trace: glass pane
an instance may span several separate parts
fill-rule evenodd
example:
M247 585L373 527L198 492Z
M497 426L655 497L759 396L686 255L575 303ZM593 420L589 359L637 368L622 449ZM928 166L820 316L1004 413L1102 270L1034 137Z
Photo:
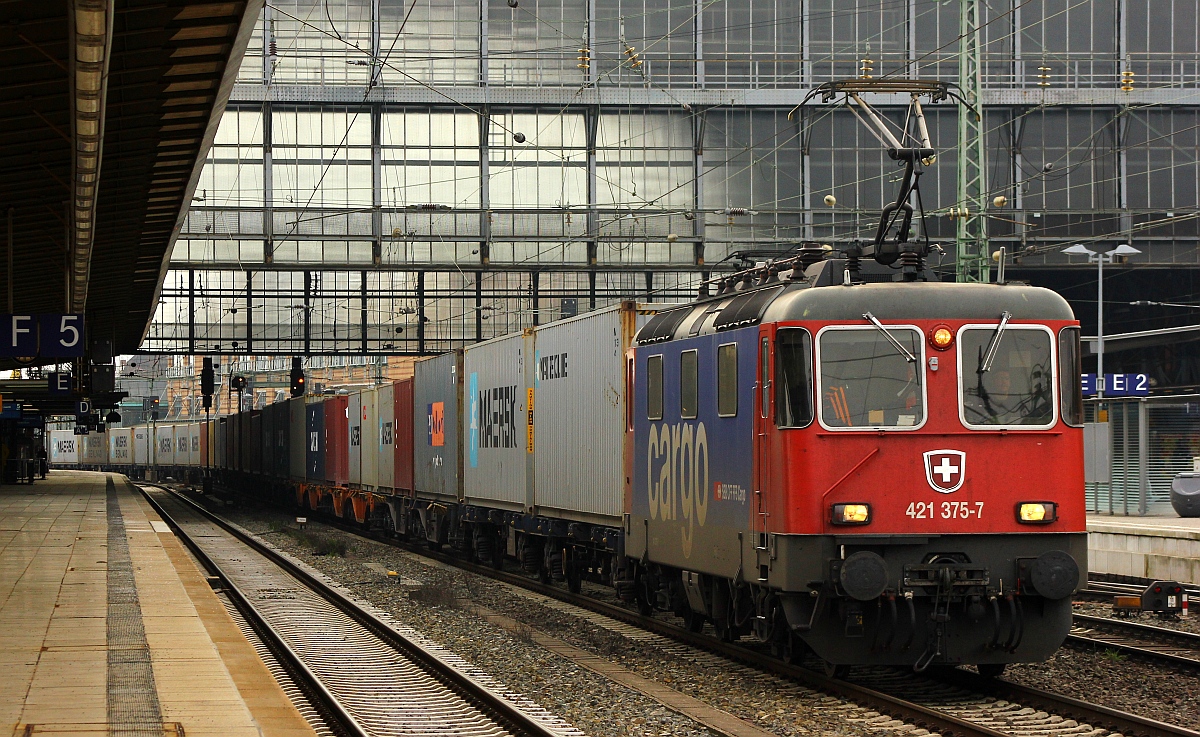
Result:
M648 393L647 408L647 418L653 420L661 420L663 415L663 366L661 354L647 358L647 389Z
M768 417L769 413L769 339L765 337L761 338L760 357L760 375L759 379L760 395L760 415L764 418Z
M836 428L910 427L921 424L924 414L921 375L917 364L911 363L876 329L843 329L825 332L820 339L821 354L822 418L826 425ZM889 334L920 360L923 355L921 335L911 329L888 329Z
M697 351L693 350L683 352L680 357L680 417L686 419L695 418L698 413L697 358Z
M728 417L735 416L737 412L738 399L737 386L737 344L728 344L719 346L717 358L717 395L718 415Z
M963 410L967 424L989 426L1046 425L1053 421L1051 346L1050 336L1042 330L1009 328L1003 333L990 369L985 372L980 369L984 355L995 333L995 328L965 330L960 340L961 371L963 386Z
M811 423L813 417L811 339L807 332L802 330L780 330L777 337L776 382L776 424L781 427L804 427Z
M1081 372L1080 328L1064 328L1059 335L1059 362L1061 415L1066 424L1080 427L1083 423Z

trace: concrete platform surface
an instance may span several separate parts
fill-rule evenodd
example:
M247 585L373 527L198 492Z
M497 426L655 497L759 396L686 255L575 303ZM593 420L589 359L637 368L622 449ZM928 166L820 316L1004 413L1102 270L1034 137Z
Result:
M1189 583L1200 583L1200 518L1183 518L1173 515L1122 516L1099 514L1088 514L1089 545L1089 569L1094 572L1161 580L1173 580Z
M61 471L32 486L0 486L0 694L0 722L17 734L68 733L72 735L147 734L246 737L309 737L314 734L245 639L183 546L122 475Z

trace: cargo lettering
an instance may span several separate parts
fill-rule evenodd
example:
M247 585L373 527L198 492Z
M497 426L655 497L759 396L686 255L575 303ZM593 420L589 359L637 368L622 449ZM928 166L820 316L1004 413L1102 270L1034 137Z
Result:
M444 402L435 402L427 405L427 434L428 444L432 447L440 447L444 446L445 439L444 416Z
M705 526L709 497L709 452L704 422L671 424L665 422L660 425L651 424L648 444L647 481L650 518L666 521L678 521L681 515L688 525L680 529L682 549L685 558L689 558L692 551L695 526Z
M539 367L540 381L547 381L562 378L567 378L568 360L568 353L562 353L541 357L539 361Z
M356 425L351 427L350 432L350 443L351 447L360 447L361 443L361 426Z
M380 440L381 445L393 445L393 422L385 422L381 423Z
M517 385L481 390L478 397L479 415L479 448L518 448L515 424L517 400Z

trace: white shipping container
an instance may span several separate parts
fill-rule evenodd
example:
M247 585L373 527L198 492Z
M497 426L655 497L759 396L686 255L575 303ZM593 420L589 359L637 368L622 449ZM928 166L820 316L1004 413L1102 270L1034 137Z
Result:
M169 467L174 465L174 434L173 427L169 425L158 425L155 429L155 465L161 468Z
M49 464L61 466L78 464L79 454L78 438L83 436L75 436L72 430L50 430L50 446L48 450L48 460Z
M188 425L174 425L175 455L175 465L180 466L191 465L190 442L190 430Z
M108 463L120 466L130 465L133 460L133 428L110 428L108 432Z
M154 444L151 438L151 432L149 426L138 426L133 428L133 444L132 455L134 465L145 467L153 466L154 450Z
M653 306L625 303L535 328L534 337L533 392L534 480L536 513L619 525L624 511L624 471L623 448L626 409L625 354L638 328L646 322Z
M203 431L203 425L199 423L188 424L188 430L190 446L190 465L197 466L203 465L203 460L201 452L201 434Z
M361 483L364 488L375 489L379 487L379 452L378 393L378 388L371 388L361 393L362 412L362 446L364 450L361 454Z
M107 438L105 434L93 432L88 435L79 437L79 446L82 451L80 463L91 466L97 466L104 465L107 461Z
M394 443L396 438L394 411L394 385L390 383L379 386L376 392L377 407L378 441L376 445L376 461L377 486L383 489L391 489L394 485L394 469L395 461Z
M358 487L362 482L361 472L363 424L362 393L353 393L348 398L347 412L348 444L348 484Z
M532 357L533 334L518 333L472 345L464 348L464 436L463 440L464 496L467 503L484 503L516 510L533 505L532 477L527 468L532 462L532 451L527 445L526 390L532 377L527 377L527 357Z

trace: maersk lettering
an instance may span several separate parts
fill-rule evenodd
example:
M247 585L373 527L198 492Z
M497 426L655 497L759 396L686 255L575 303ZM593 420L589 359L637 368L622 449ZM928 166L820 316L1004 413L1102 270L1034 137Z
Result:
M517 401L517 385L480 390L478 395L479 413L479 448L516 448L518 438L515 424Z
M568 376L568 353L562 353L541 357L539 361L539 377L540 381L547 381L555 379L564 378Z

